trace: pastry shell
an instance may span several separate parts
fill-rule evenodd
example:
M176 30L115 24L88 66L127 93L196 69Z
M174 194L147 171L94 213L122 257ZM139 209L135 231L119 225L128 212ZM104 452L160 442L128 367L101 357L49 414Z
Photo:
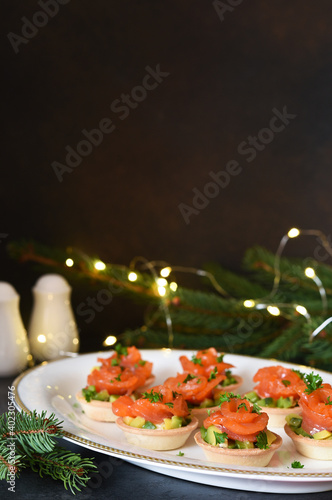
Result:
M117 416L113 413L112 408L112 402L106 401L92 400L88 403L80 390L76 395L77 400L80 404L86 416L91 419L96 421L105 422L115 422Z
M284 428L286 421L286 417L290 414L301 414L301 407L297 406L292 408L280 408L272 407L274 408L264 407L260 406L261 410L266 413L269 417L268 423L269 427L278 428Z
M297 451L302 455L309 458L320 460L332 460L332 439L327 439L321 440L308 438L301 435L298 435L294 432L292 430L288 424L283 427L286 433L292 440Z
M268 449L261 449L257 448L249 449L230 449L211 445L205 442L201 436L201 432L197 432L194 437L195 441L203 450L208 460L224 464L232 465L236 465L248 467L263 467L267 466L276 450L282 445L282 438L278 435L274 433L277 439L272 443Z
M115 424L122 430L126 438L129 443L142 448L159 451L162 450L173 450L182 447L190 436L193 430L197 429L198 423L196 418L192 416L192 421L186 426L174 429L165 430L161 429L144 429L130 426L124 423L122 417L118 417Z

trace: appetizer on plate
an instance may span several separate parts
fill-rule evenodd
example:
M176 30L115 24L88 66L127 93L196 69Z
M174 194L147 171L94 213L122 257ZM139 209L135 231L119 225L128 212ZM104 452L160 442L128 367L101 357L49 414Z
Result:
M261 407L269 416L269 425L272 427L284 427L286 415L297 413L301 413L301 409L298 404L299 396L298 390L305 387L303 380L303 374L298 371L278 365L259 369L252 379L257 384L253 391L249 392L244 395L247 399Z
M182 447L189 437L192 431L197 428L198 422L196 418L190 416L187 404L184 398L180 394L176 393L166 386L158 385L147 391L138 399L134 402L129 396L122 396L113 403L113 413L118 416L116 424L123 432L128 442L137 446L153 450L170 450Z
M292 414L286 418L287 423L284 428L286 433L292 440L298 452L307 457L320 460L332 460L332 387L329 383L324 383L320 376L313 373L304 376L305 388L300 389L300 394L299 405L302 410L302 415Z
M152 374L152 363L148 361L143 360L139 351L136 347L124 347L119 344L115 348L114 354L107 358L97 358L97 361L102 364L93 368L87 379L87 386L78 393L76 397L88 417L98 421L114 422L116 418L112 411L112 402L122 395L130 396L135 399L143 391L153 383L155 377Z
M174 392L182 395L188 405L191 415L195 416L198 420L200 425L207 416L209 411L218 409L219 395L215 396L215 392L220 383L225 379L225 375L217 374L213 371L212 371L208 378L203 375L198 375L187 372L182 373L178 373L176 377L169 377L164 383L165 386L169 388Z
M282 438L278 435L268 430L267 427L269 416L264 412L255 404L251 404L248 400L232 393L227 393L220 396L220 408L216 411L212 412L204 421L200 431L195 434L195 441L203 450L208 459L217 462L234 465L262 467L267 466L276 450L282 445Z
M180 356L180 361L184 371L192 374L203 375L208 378L210 377L212 373L220 375L221 374L225 376L225 377L219 385L218 388L218 395L227 392L237 391L243 381L240 376L232 374L231 369L234 365L227 363L225 363L223 359L225 354L218 354L215 348L211 347L209 349L201 350L194 355L190 359L186 356Z

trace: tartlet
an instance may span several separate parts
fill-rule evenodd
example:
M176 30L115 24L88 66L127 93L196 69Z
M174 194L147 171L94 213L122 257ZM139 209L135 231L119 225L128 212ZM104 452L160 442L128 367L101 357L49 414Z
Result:
M313 439L296 434L290 427L287 423L284 427L286 433L292 440L297 451L302 455L306 457L318 460L332 460L332 439L324 440L319 440Z
M160 385L154 387L143 394L140 398L135 401L131 400L128 396L122 396L115 401L113 405L113 411L118 417L115 424L123 431L126 438L129 443L143 448L155 450L169 450L181 447L187 440L191 434L198 426L198 422L196 418L189 415L189 410L186 402L182 395L176 393L166 386Z
M305 387L305 385L302 379L303 375L299 372L279 365L267 367L259 369L252 379L257 384L252 391L243 395L249 399L252 403L256 403L262 410L269 415L269 426L275 428L283 428L285 424L287 416L291 414L301 414L301 409L298 404L299 395L298 393L299 389Z
M97 361L102 364L93 368L87 378L87 386L76 394L76 399L80 404L87 417L97 421L110 422L115 422L116 418L112 410L112 405L114 400L122 395L128 395L135 399L141 395L144 391L154 383L155 377L152 373L152 363L141 359L140 353L136 347L123 347L119 344L111 356L107 358L97 358Z
M250 467L264 467L268 465L277 449L282 445L282 439L279 435L272 433L276 436L276 440L272 443L268 449L261 449L257 448L251 449L238 449L218 448L205 442L202 438L200 432L197 432L194 436L195 441L203 450L208 460L229 465L236 465Z
M118 417L115 424L122 430L126 438L129 443L143 448L157 451L178 449L183 446L192 433L198 426L198 420L193 416L190 423L184 427L166 430L162 429L146 429L131 427L123 422L123 417Z
M270 461L274 453L282 444L282 439L279 435L272 432L267 429L267 425L269 418L267 414L259 410L259 408L252 404L246 399L228 392L221 399L220 407L215 413L211 413L209 417L205 419L201 428L200 432L196 433L194 437L195 441L203 450L208 460L225 464L245 466L265 467Z
M305 388L300 393L299 405L302 411L300 416L295 415L287 417L287 422L284 428L285 432L292 440L297 451L301 454L307 457L319 460L332 460L332 387L329 383L324 383L320 376L312 372L304 376Z

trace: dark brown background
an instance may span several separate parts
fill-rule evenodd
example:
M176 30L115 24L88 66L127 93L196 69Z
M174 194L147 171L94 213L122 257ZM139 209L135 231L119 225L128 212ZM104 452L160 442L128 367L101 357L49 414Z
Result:
M23 16L30 20L41 7L36 1L2 1L3 78L1 213L0 233L9 235L1 240L1 279L12 282L21 296L22 315L27 323L31 307L31 288L39 274L6 259L5 243L23 237L33 238L48 245L62 248L72 245L109 262L127 264L135 255L198 267L212 260L239 271L245 249L256 243L275 251L283 234L292 226L320 229L329 235L331 228L331 198L332 6L330 1L281 0L273 2L247 0L225 13L222 22L212 1L101 1L73 0L59 7L59 12L25 44L20 44L16 55L7 36L9 32L22 36ZM140 308L116 298L89 326L78 317L83 333L82 349L98 349L106 334L141 324ZM50 165L55 161L64 163L67 144L74 148L83 138L82 129L92 130L105 116L113 119L116 129L60 183ZM210 171L219 172L234 158L243 170L186 225L178 207L181 202L192 206L193 188L204 190ZM281 111L284 106L297 117L251 162L238 152L238 144L268 125L274 108ZM122 120L109 109L112 102L141 83L148 66L155 68L158 64L169 76ZM315 243L304 237L287 248L289 255L309 256ZM73 298L75 308L91 292L76 287Z

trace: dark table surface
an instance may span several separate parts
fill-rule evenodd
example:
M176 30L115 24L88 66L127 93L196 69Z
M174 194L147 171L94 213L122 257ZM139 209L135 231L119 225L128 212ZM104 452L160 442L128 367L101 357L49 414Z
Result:
M69 492L65 490L62 483L47 477L41 478L29 469L24 470L16 482L14 494L8 490L8 483L0 480L0 499L19 499L34 500L50 498L54 500L67 500L75 498L88 500L95 498L99 500L146 499L154 499L161 498L167 500L182 499L186 500L205 499L259 500L288 498L296 500L325 500L332 500L332 491L310 494L294 494L249 492L199 484L156 473L128 463L122 460L89 450L78 446L65 440L60 440L60 444L70 450L81 453L82 457L95 457L95 463L99 471L98 475L93 473L86 488L74 496ZM7 391L15 377L0 378L0 413L7 411L8 405Z

